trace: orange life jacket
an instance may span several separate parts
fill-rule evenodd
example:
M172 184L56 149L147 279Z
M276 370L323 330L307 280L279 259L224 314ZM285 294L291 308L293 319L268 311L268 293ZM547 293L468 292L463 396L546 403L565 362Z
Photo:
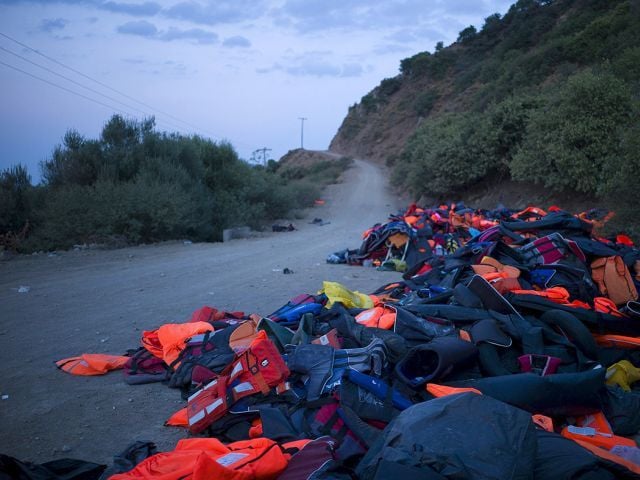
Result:
M636 464L631 461L617 455L616 455L605 449L594 445L590 443L583 440L575 439L574 441L584 448L588 450L595 455L599 457L613 462L623 466L629 470L637 474L640 474L640 466Z
M79 356L63 359L55 362L57 367L70 374L88 376L105 374L109 371L123 368L130 357L104 354L83 354Z
M596 334L594 337L598 345L605 347L611 347L623 349L636 349L640 348L640 337L634 337L610 334L600 335Z
M235 442L226 446L214 438L193 438L180 440L173 451L156 454L144 460L129 472L113 475L109 480L212 480L275 480L285 469L290 458L274 441L263 438Z
M390 330L394 328L397 313L395 308L386 305L382 305L363 311L356 316L355 319L357 323L370 327L381 328L381 329Z
M529 206L523 210L512 215L513 218L518 219L522 219L522 218L526 219L533 218L538 219L543 217L548 214L542 209L537 207Z
M195 335L214 330L213 326L206 322L192 322L180 324L166 324L153 331L143 331L142 340L142 345L155 356L164 360L167 365L171 365L178 357L180 353L185 347L185 341Z
M517 294L521 294L534 295L542 297L547 299L555 303L562 304L567 304L569 301L569 294L567 290L563 287L551 287L544 290L539 291L535 290L512 290L512 293Z
M188 427L188 414L187 409L188 408L184 407L173 414L169 419L165 421L164 425L167 426Z
M592 277L597 284L601 293L610 299L617 305L621 305L630 300L638 300L638 293L629 271L622 258L618 255L607 257L599 258L591 263Z
M617 445L637 447L635 441L629 438L614 435L610 425L606 418L602 412L598 412L593 414L578 418L576 421L576 426L568 426L563 428L561 432L561 436L574 440L578 440L609 450Z
M617 306L611 299L604 297L594 297L594 309L595 311L612 315L619 317L624 317L624 314L618 310Z
M432 383L427 383L425 389L426 387L427 392L434 396L434 397L439 398L460 393L470 392L482 395L481 391L471 387L454 387Z

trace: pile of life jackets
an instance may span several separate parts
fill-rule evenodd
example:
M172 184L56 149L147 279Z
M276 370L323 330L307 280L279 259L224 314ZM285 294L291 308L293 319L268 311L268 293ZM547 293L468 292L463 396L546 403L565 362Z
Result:
M595 211L577 216L558 209L480 212L458 207L423 209L414 205L393 221L395 231L425 240L424 249L398 281L384 285L371 294L357 292L335 282L324 282L319 293L302 293L268 316L201 307L186 323L168 324L142 334L141 346L123 356L82 355L57 362L68 373L90 375L122 367L127 383L161 382L180 391L186 404L166 422L186 429L192 438L182 440L172 452L151 453L120 471L108 471L116 480L150 478L293 479L448 479L582 479L640 478L640 450L633 437L640 431L640 252L626 236L604 239L593 234L609 214Z

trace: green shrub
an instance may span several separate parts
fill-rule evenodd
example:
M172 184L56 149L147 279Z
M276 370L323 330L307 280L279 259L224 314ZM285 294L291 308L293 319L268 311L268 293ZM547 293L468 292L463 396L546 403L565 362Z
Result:
M380 95L384 97L388 97L392 95L398 91L403 83L399 77L394 77L392 78L386 78L382 80L379 86L379 91Z
M488 175L495 166L494 158L488 148L486 122L480 114L468 113L470 114L445 114L431 121L427 120L410 139L401 158L394 169L392 180L397 185L406 186L414 195L429 194L445 194L474 183Z
M17 165L0 172L0 235L11 232L16 233L23 229L28 222L33 220L32 216L33 204L33 187L31 184L31 178L26 169L23 165Z
M252 166L240 159L232 146L227 142L216 143L200 137L155 132L153 119L140 121L125 119L116 115L106 123L99 140L87 140L74 131L69 131L50 159L42 163L44 186L31 188L25 169L17 168L0 175L0 227L15 229L26 218L33 219L34 228L31 236L20 246L23 251L66 248L78 243L109 241L114 238L133 244L183 238L206 241L221 239L223 229L239 225L259 226L275 218L287 215L293 208L309 205L319 194L319 187L336 179L345 164L343 160L315 166L301 176L305 179L295 181L281 177L271 163L268 168Z
M510 166L511 176L517 180L525 180L537 182L555 190L570 189L593 194L600 193L602 172L606 165L611 164L621 153L621 136L631 117L632 109L632 98L628 87L620 80L608 73L595 74L588 71L572 76L562 90L549 98L547 106L539 109L532 114L521 148L514 156Z
M414 110L418 116L426 116L430 113L432 109L439 97L438 93L433 90L421 93L415 100L414 106Z

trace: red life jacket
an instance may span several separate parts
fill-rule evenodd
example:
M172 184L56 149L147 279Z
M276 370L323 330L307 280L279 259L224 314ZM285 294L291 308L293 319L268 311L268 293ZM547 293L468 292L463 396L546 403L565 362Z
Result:
M202 431L225 414L232 403L247 396L259 393L266 394L273 388L283 383L288 377L290 372L276 347L268 338L265 331L259 331L249 348L237 356L236 360L225 369L220 376L209 383L189 397L187 409L189 421L189 428L194 434Z

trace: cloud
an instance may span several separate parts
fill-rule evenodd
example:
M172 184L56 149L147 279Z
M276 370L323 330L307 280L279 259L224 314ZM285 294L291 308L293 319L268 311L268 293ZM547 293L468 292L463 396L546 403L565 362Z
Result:
M440 24L447 15L463 19L464 24L468 19L480 16L487 16L497 11L504 11L509 0L371 0L364 2L337 0L311 1L307 0L286 0L283 4L274 10L274 22L280 26L289 26L301 33L323 31L335 29L342 30L375 30L404 29L421 26L435 27ZM410 41L407 34L405 42ZM400 42L399 38L394 40Z
M184 40L192 40L199 44L212 44L218 42L218 36L216 33L197 28L184 30L172 27L168 30L158 35L158 39L163 41Z
M266 13L267 9L267 2L264 0L215 0L204 2L188 0L176 4L164 10L163 14L171 18L183 20L198 24L211 25L226 23L235 23L258 18Z
M354 63L349 64L344 64L342 67L342 72L341 77L358 77L362 75L364 71L362 65Z
M407 45L395 44L384 44L382 45L378 45L373 48L373 52L377 55L395 54L409 52L414 50Z
M55 31L64 29L68 22L68 21L62 18L57 18L55 19L43 19L40 24L40 30L45 32L50 33Z
M218 42L218 36L216 33L197 28L183 30L181 29L172 27L167 30L163 31L158 30L154 24L144 20L139 21L131 21L117 27L117 32L123 34L127 34L139 36L150 39L168 42L179 40L191 40L198 44L212 44Z
M146 37L149 38L154 38L158 35L158 30L154 24L144 20L139 21L131 21L117 27L117 32L123 34L128 34Z
M108 11L114 13L135 16L153 16L157 14L162 10L162 6L158 3L154 1L148 1L141 3L117 2L119 1L105 0L0 0L0 5L16 5L29 3L47 5L53 4L74 5L92 8L99 10Z
M154 16L162 9L161 5L155 2L145 2L141 4L125 3L110 1L99 3L99 8L105 10L116 13L120 13L135 16Z
M297 77L309 76L318 77L359 77L365 72L365 68L361 65L357 63L336 63L328 60L334 56L332 52L324 51L312 51L297 55L291 54L286 56L282 62L278 62L270 67L264 67L256 69L256 73L263 74L279 71Z
M222 44L224 47L233 48L247 48L251 46L251 42L246 38L242 36L234 36L225 39Z
M182 75L187 72L187 67L182 61L167 60L159 62L146 59L147 58L139 57L126 57L121 59L122 62L126 64L128 69L134 69L141 72L156 74L164 73Z

